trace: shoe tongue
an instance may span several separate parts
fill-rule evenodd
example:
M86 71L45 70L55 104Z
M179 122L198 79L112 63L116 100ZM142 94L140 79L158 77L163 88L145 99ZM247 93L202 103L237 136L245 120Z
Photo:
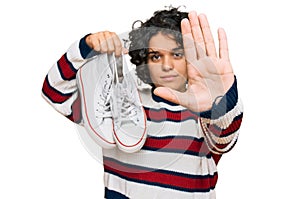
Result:
M112 121L112 117L110 116L111 117L107 117L103 119L103 123L108 124L110 124Z
M128 126L133 126L131 125L135 123L133 121L129 119L125 119L124 121L124 118L121 122L121 123L123 127Z

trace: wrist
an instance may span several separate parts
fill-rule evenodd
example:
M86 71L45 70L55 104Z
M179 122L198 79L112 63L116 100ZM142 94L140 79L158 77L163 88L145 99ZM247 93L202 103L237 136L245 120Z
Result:
M81 55L83 59L87 59L92 57L98 54L98 52L94 51L91 47L87 42L87 38L92 34L88 34L86 35L82 38L81 39L79 43L79 47Z
M208 111L203 111L199 113L200 116L205 118L212 119L216 119L224 115L231 110L232 110L237 103L238 98L237 83L235 76L234 77L234 81L231 86L228 90L224 96L220 95L214 98L214 100L210 106L211 107L206 110Z

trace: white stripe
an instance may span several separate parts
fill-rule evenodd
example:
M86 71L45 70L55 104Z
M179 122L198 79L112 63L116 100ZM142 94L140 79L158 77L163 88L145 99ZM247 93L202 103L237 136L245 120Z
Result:
M192 193L180 191L172 189L164 188L156 186L149 185L123 180L123 179L113 175L106 173L104 173L104 183L107 188L111 190L113 190L122 194L130 198L131 199L179 199L177 198L184 199L193 199L197 198L206 199L215 199L216 197L215 192L216 191L212 190L210 192L202 193L196 192L198 193Z
M50 86L54 88L58 91L65 94L67 93L71 93L76 91L77 89L76 83L76 79L71 80L69 81L63 80L58 69L57 64L54 64L52 68L50 70L48 74L48 78Z
M195 120L190 119L180 122L175 122L169 121L157 122L147 121L146 126L147 124L147 134L151 136L161 137L168 136L187 136L191 137L200 138L199 130L198 125Z
M153 170L159 169L177 172L186 174L195 175L213 175L217 170L217 168L213 158L199 157L191 155L182 154L174 153L160 152L154 151L142 150L137 153L125 153L117 149L111 149L107 150L103 149L103 155L106 157L112 158L120 161L124 163L139 166L150 168L153 168Z
M60 104L54 103L46 96L42 93L42 97L57 111L63 115L66 116L70 115L72 112L72 111L71 107L75 100L76 100L78 93L79 92L75 92L72 97L71 97L66 101L65 102Z
M186 110L186 108L179 105L170 105L166 103L162 102L158 102L157 104L159 104L161 108L163 108L174 111L179 111Z
M68 60L72 63L73 67L78 70L81 67L89 60L87 59L83 59L80 53L79 44L80 41L79 40L75 42L69 47L69 49L67 51L67 56Z
M76 85L76 81L74 77L74 80L66 81L62 78L60 72L58 69L57 61L50 69L48 73L49 84L60 92L64 93L68 93L75 92L77 88ZM75 41L69 48L67 52L67 57L68 61L70 61L75 69L78 69L84 65L88 60L83 59L80 54L79 45L79 41Z
M214 142L218 144L227 144L231 142L236 136L236 133L238 132L235 132L225 137L220 137L215 135L214 133L210 132L211 137Z
M199 119L199 125L202 125L203 129L204 132L203 132L205 140L205 143L206 141L208 147L212 153L220 155L221 154L228 152L232 147L235 143L238 137L239 133L239 131L237 131L232 135L234 135L232 139L229 143L225 148L220 148L216 146L216 141L212 140L211 136L209 136L213 133L209 132L209 131L203 121Z

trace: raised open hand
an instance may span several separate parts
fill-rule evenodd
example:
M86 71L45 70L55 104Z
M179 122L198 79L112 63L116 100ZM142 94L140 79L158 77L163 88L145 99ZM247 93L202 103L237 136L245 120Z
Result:
M159 87L154 90L154 93L159 96L173 102L181 105L193 111L200 112L211 109L212 105L216 98L225 94L234 82L234 73L229 59L227 39L224 29L218 28L219 53L217 54L214 41L207 18L204 14L197 15L194 11L189 13L189 19L183 19L181 23L185 58L186 56L188 85L186 92L181 92L165 87Z

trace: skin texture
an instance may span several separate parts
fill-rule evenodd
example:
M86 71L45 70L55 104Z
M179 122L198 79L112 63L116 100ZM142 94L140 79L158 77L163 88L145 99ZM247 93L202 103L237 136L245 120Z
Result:
M219 96L224 96L234 82L234 73L229 59L227 39L224 29L218 28L219 53L217 54L214 41L207 18L204 14L197 15L195 11L189 12L189 19L183 19L181 23L185 55L187 63L187 72L188 86L186 92L180 92L171 88L165 87L160 87L155 89L154 93L159 96L168 100L186 107L193 111L199 112L211 109L214 100Z
M152 37L149 42L149 53L147 62L150 74L152 81L156 87L162 86L170 88L179 91L183 92L186 90L187 72L186 63L182 47L179 47L177 43L171 38L165 35L159 33Z
M181 20L181 27L183 39L184 56L181 57L178 50L174 51L174 47L178 47L173 40L159 33L153 36L149 42L150 52L158 52L158 54L154 53L150 53L148 59L149 69L151 78L157 87L154 91L155 94L165 99L183 106L195 112L201 112L211 109L213 103L217 97L225 95L232 85L234 81L234 75L231 63L229 58L227 38L224 29L218 28L218 53L210 28L207 18L204 14L198 14L194 11L189 13L188 19ZM127 51L122 47L121 42L115 32L104 31L89 35L86 39L87 44L93 49L101 53L114 53L118 56ZM159 56L156 56L151 58L154 54Z
M102 31L90 35L86 37L86 42L90 48L91 48L95 51L99 52L100 53L109 53L107 54L115 53L115 56L120 57L123 51L123 53L127 53L127 50L122 47L122 44L120 39L116 33L114 32L106 31Z

